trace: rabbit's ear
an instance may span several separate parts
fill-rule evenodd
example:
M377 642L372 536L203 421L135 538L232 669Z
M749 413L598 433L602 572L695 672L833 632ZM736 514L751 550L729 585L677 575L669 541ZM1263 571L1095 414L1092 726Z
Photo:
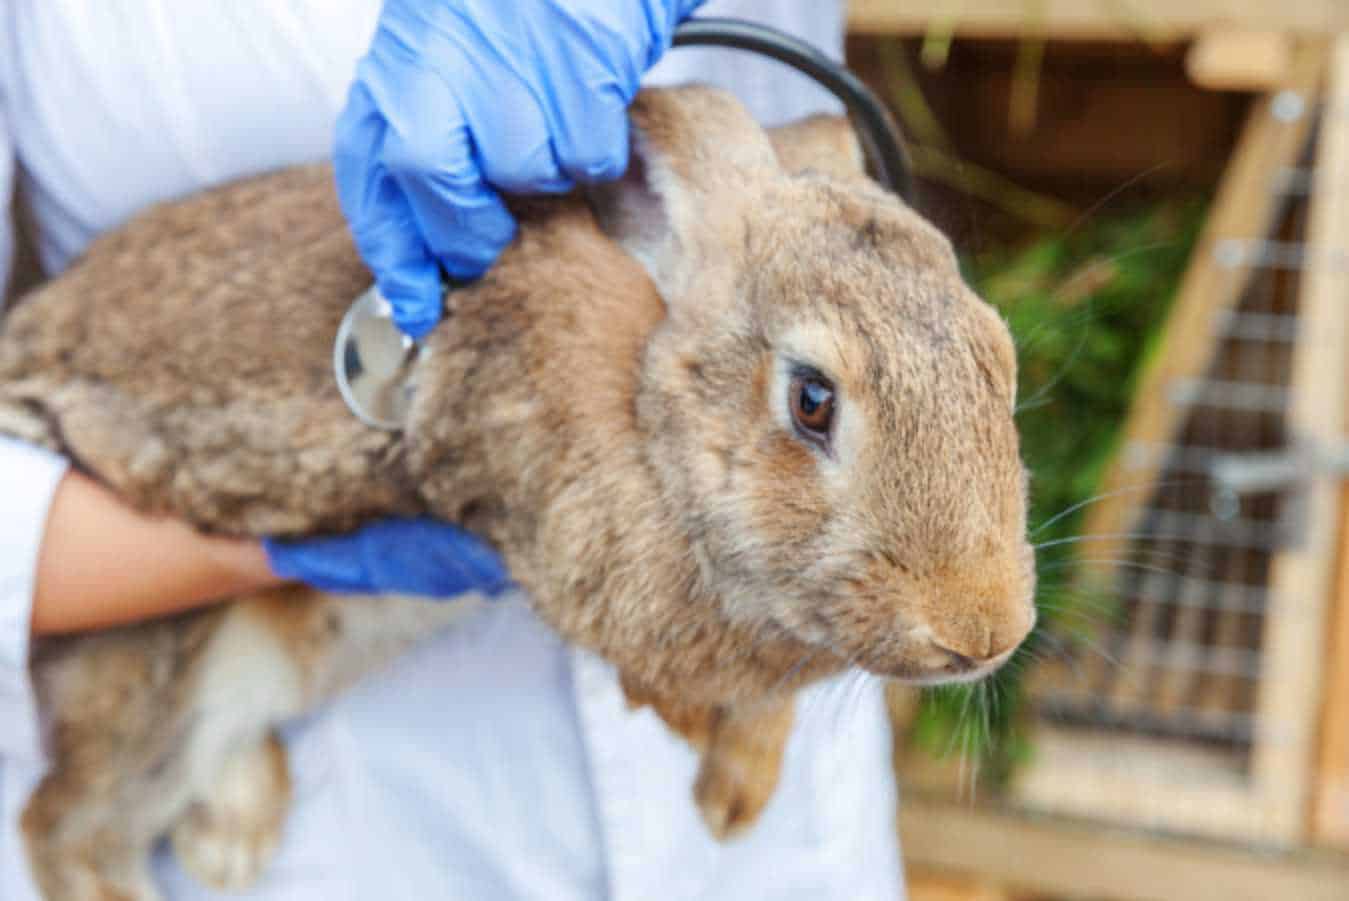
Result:
M646 268L667 303L680 295L689 275L708 262L708 254L729 246L756 181L768 174L782 174L768 138L743 107L725 93L701 86L641 92L630 109L632 145L628 170L619 180L592 187L587 193L601 228Z
M791 174L809 170L840 179L864 178L866 174L866 160L856 133L848 118L841 116L816 115L770 129L768 134L782 168Z

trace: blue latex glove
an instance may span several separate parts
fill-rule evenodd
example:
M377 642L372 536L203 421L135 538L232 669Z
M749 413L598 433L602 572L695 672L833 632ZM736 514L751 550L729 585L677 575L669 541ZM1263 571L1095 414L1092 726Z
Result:
M334 163L339 197L357 246L405 333L420 338L441 318L440 268L453 279L472 279L482 274L511 240L516 226L496 191L527 193L569 191L574 183L618 178L626 168L628 151L626 110L646 72L667 49L675 26L703 0L385 0L371 48L360 64L337 129Z
M272 570L277 576L306 583L322 590L344 593L396 593L447 599L471 590L497 595L512 585L502 561L484 541L455 526L428 518L379 520L349 534L302 540L263 539L263 544Z

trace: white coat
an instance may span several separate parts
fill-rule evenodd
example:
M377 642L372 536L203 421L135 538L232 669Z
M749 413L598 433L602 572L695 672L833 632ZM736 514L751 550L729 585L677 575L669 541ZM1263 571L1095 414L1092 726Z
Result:
M566 647L517 600L495 604L286 732L297 784L293 809L277 859L261 885L245 897L256 899L585 899L784 898L895 901L901 891L887 725L876 686L820 686L803 700L777 795L749 837L723 846L708 838L689 799L696 758L648 712L628 712L610 667L592 656ZM35 226L46 271L59 272L92 238L152 202L281 165L325 157L350 75L373 30L377 0L232 0L228 3L185 3L180 0L9 0L0 6L0 214L16 182ZM45 764L27 668L33 569L48 504L65 461L0 440L0 901L35 899L15 823ZM695 76L734 87L767 122L827 106L819 91L783 89L795 76L775 65L721 51L672 52L657 77L669 82ZM819 0L711 0L703 13L745 15L794 31L837 54L841 49L842 3ZM170 899L213 898L163 854L156 869ZM11 263L12 225L0 215L0 286Z

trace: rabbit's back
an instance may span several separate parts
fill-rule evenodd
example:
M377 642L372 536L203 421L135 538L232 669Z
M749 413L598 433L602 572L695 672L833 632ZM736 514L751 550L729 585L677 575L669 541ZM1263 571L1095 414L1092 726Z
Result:
M330 351L343 311L371 280L355 251L337 204L328 165L283 170L151 209L99 241L65 275L28 295L8 317L0 343L0 429L55 446L141 508L183 516L208 529L251 534L283 534L346 526L367 515L415 511L416 501L396 474L403 466L397 436L366 428L347 412L333 380Z

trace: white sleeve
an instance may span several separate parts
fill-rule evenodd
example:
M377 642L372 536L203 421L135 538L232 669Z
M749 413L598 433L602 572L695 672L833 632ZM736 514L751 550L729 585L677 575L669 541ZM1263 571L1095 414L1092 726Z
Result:
M730 90L764 126L776 125L816 113L841 113L842 107L832 94L802 74L776 61L739 49L697 47L672 50L645 77L646 85L667 85L695 81ZM696 11L699 17L730 17L756 21L804 39L834 59L844 58L845 4L838 0L710 0Z
M28 663L31 614L37 557L52 496L68 465L64 459L38 448L0 437L0 565L0 757L38 761L42 758L40 729Z

